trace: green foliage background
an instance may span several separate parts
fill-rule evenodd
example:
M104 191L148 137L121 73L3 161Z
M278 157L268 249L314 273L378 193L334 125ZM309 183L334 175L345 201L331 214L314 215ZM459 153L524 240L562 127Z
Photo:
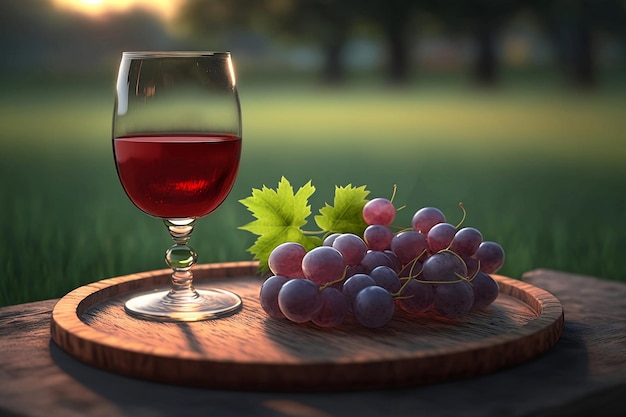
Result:
M275 188L282 175L297 189L311 179L317 190L311 199L312 211L309 223L326 202L332 203L335 185L367 185L371 197L389 197L397 183L396 205L407 207L398 213L395 226L408 226L413 212L426 205L440 207L454 224L462 217L458 205L461 200L469 213L465 224L480 228L486 240L498 240L506 250L507 261L500 273L517 278L532 268L552 268L626 282L626 192L626 87L618 75L606 80L597 91L571 92L548 76L538 79L534 75L506 76L500 88L487 91L472 88L459 77L429 79L425 74L414 85L392 89L373 79L358 80L340 88L324 88L313 82L268 83L241 76L239 85L244 121L244 147L239 179L229 198L215 213L199 222L191 242L198 251L200 263L251 259L247 251L255 236L237 228L253 219L239 200L264 185ZM160 221L143 215L127 199L118 183L112 157L110 133L114 92L112 79L37 79L3 80L0 98L0 216L3 234L0 243L0 306L57 297L81 285L109 277L165 267L163 255L171 241Z

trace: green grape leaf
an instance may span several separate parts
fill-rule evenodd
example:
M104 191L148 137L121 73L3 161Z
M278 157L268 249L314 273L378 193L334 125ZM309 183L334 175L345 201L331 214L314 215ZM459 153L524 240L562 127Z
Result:
M286 178L282 177L276 190L264 186L260 189L252 189L252 196L239 200L253 215L257 219L238 228L252 233L258 236L257 240L248 250L259 262L259 267L262 272L268 272L268 259L271 252L279 244L290 241L300 243L308 250L321 244L321 238L307 235L300 229L307 223L307 219L311 212L311 208L308 202L309 197L315 192L315 188L310 181L298 189L295 194L292 186Z
M334 206L330 206L327 202L324 207L319 210L320 214L314 217L317 225L322 229L329 233L353 233L362 236L367 225L363 219L362 212L364 206L367 202L366 198L369 194L365 186L354 187L350 184L344 187L335 187Z

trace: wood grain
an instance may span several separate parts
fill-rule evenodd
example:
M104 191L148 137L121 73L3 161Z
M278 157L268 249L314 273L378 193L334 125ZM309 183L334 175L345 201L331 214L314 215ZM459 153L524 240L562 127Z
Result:
M262 279L256 274L257 264L249 261L222 264L197 265L194 270L197 288L215 286L237 292L245 302L242 311L228 318L191 323L159 323L133 318L124 313L123 303L131 295L158 287L168 287L170 270L161 270L104 280L76 289L58 301L52 312L51 337L62 349L83 362L123 375L159 382L219 389L300 391L398 387L436 382L483 374L527 361L548 350L558 341L563 328L563 310L559 301L549 293L526 283L496 275L502 292L493 305L485 311L472 313L461 320L448 320L428 315L410 316L399 312L386 327L368 330L350 319L337 329L321 329L312 324L299 324L268 318L258 303L258 294Z

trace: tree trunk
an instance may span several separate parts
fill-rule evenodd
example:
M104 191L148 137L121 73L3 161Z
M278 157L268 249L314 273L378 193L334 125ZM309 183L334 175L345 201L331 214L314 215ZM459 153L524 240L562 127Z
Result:
M487 22L480 22L475 32L477 47L477 53L474 71L474 79L479 85L488 86L495 85L498 80L498 61L496 39L497 41L497 30L494 24Z
M323 25L318 26L319 33L324 55L324 62L322 70L323 81L330 84L338 84L345 80L344 50L348 37L348 32L350 25L350 15L346 13L336 12L332 9L324 10L322 17Z
M324 47L325 58L322 72L323 82L330 84L338 84L344 81L345 76L345 72L343 58L344 40L328 43Z
M396 84L402 84L408 82L410 73L410 58L408 40L406 27L406 22L398 21L396 25L388 26L387 35L387 40L389 57L388 66L388 78L391 83Z
M575 23L562 24L558 27L556 35L556 43L560 62L567 79L574 87L585 88L593 87L596 83L596 77L595 58L593 52L593 41L591 32L588 26L580 22Z

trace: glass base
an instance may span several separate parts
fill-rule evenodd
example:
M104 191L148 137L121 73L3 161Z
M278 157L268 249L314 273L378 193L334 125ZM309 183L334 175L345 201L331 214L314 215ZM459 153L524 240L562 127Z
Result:
M125 304L125 309L128 314L139 318L156 321L189 322L221 318L231 315L239 311L242 306L242 301L239 296L231 292L219 289L204 289L195 291L193 297L182 302L171 297L170 291L163 291L140 295L129 300Z

